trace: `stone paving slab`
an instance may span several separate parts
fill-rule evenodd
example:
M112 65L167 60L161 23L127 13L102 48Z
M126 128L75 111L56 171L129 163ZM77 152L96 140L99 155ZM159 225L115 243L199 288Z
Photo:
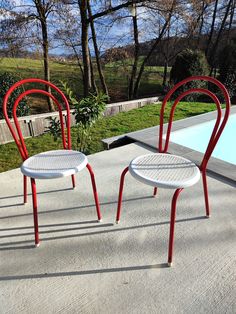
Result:
M128 174L126 179L123 208L120 225L114 225L120 173L133 157L151 152L142 145L131 144L118 148L89 156L89 161L95 170L103 220L102 224L97 223L94 203L88 173L84 170L76 176L77 188L72 191L70 178L37 181L41 246L37 249L33 245L33 223L31 199L26 206L22 205L22 177L18 169L0 174L0 313L41 313L143 313L236 313L236 279L235 242L236 200L235 187L228 185L208 176L210 202L212 210L212 218L206 220L201 182L182 192L177 207L177 214L174 263L172 268L166 268L169 228L170 204L173 190L159 189L157 198L152 198L152 188L142 184Z

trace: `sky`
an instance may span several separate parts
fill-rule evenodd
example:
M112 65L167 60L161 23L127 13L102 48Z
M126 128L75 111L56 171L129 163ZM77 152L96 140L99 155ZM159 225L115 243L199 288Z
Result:
M113 47L122 46L133 43L132 26L131 13L126 8L119 13L123 17L118 21L113 24L113 17L109 16L101 19L97 19L95 23L96 28L97 32L97 36L99 47L102 53L107 49ZM50 48L50 54L68 54L72 52L62 47L58 42L54 41ZM31 0L13 0L15 1L10 1L15 7L16 12L22 11L22 8L19 7L22 6L33 5ZM141 42L151 38L154 35L150 35L147 31L143 32L140 24L140 40ZM146 14L144 10L139 8L137 13L144 18ZM48 27L51 33L54 31L56 23L53 21L52 25ZM72 11L76 17L79 16L78 11L76 9ZM0 16L0 20L6 18L6 14L5 16ZM92 43L90 44L92 53L93 55L93 48ZM94 12L96 9L96 5L93 8ZM124 16L129 16L128 18L124 18ZM80 36L78 31L78 37ZM31 46L30 50L33 48ZM50 18L51 20L54 18ZM26 10L26 8L23 9Z
M133 40L131 12L127 9L123 9L115 14L107 16L103 18L96 19L95 24L99 48L102 54L106 49L119 46L124 46L129 44L133 44ZM151 16L146 8L137 8L139 35L139 41L144 42L157 37L159 28L163 26L161 22L159 26L158 15L155 11ZM50 43L50 54L70 54L72 52L62 46L62 44L55 40L52 36L57 27L61 22L61 18L56 17L50 14L48 19L49 31L51 36ZM33 0L9 0L10 3L15 5L15 11L21 11L26 12L28 4L32 11ZM173 27L175 33L170 35L175 35L176 29L178 33L183 31L183 18L181 18L179 24L175 23L174 27ZM75 18L78 22L80 15L78 11L78 6L75 6L72 11ZM36 23L31 29L32 31L40 33L40 27L36 29ZM78 34L78 41L80 38L80 30L78 25L78 33L76 30L74 35ZM112 5L119 3L122 0L112 0ZM3 13L0 17L0 21L7 17ZM91 39L89 43L93 55L93 47ZM97 8L96 3L92 8L95 13ZM119 18L114 23L114 17L118 17L119 13ZM1 8L1 3L5 0L0 0L0 10ZM35 46L38 51L41 46ZM97 5L102 3L97 1ZM66 28L68 23L64 24ZM223 3L223 1L219 1L219 3ZM32 49L32 45L30 45L30 49ZM95 1L91 2L95 4ZM22 9L22 5L25 7ZM72 7L68 5L68 7Z

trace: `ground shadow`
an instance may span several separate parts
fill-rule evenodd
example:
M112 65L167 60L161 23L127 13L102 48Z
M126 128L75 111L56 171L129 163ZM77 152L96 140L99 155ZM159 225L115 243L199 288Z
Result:
M40 234L47 234L61 232L73 231L80 230L88 229L101 228L106 227L113 226L113 223L101 224L97 222L96 221L96 225L88 226L83 226L66 229L65 228L63 229L45 230L40 230ZM16 237L23 236L34 235L34 232L23 232L25 233L15 234L11 234L0 236L0 239L5 238ZM72 223L71 225L75 225L77 223ZM30 228L33 229L33 226ZM68 224L66 225L70 225L68 222ZM54 227L55 226L51 225L52 226ZM39 228L41 228L40 225ZM63 223L62 225L64 225ZM44 225L43 227L45 227Z
M65 189L60 189L47 191L37 192L37 194L45 194L59 192L70 190L73 190L73 188L63 188ZM17 195L12 195L8 196L0 197L0 200L7 199L22 197L23 199L23 194L19 194ZM31 193L27 193L28 196L30 197L32 194Z
M95 207L95 203L93 203L93 204L77 206L75 207L64 208L51 210L44 211L40 211L39 210L38 215L54 213L54 212L58 212L78 209ZM27 214L22 214L12 215L0 217L0 220L5 219L30 216L33 214L31 213L25 213ZM128 202L135 201L143 199L149 199L154 197L152 196L145 196L143 197L139 197L127 199L122 201L123 203ZM100 206L107 205L117 204L117 201L114 201L110 202L100 202ZM12 206L6 205L8 206L4 206L2 207L7 207L5 208ZM21 203L20 205L22 205ZM13 206L15 205L11 205Z
M97 223L97 220L91 220L87 221L71 222L66 223L50 224L40 225L39 223L39 228L43 228L65 226L87 224ZM33 229L33 225L29 225L31 226L12 227L8 228L4 228L0 229L0 233L2 231L11 231L16 230L29 229Z
M90 236L99 235L118 232L132 230L141 229L145 228L152 227L169 224L169 221L165 221L163 222L151 223L142 225L138 225L126 227L118 227L120 226L115 224L116 228L109 229L97 231L93 231L79 234L78 233L74 234L64 235L61 236L45 237L41 239L41 242L72 238L79 237ZM27 245L27 243L31 244L33 240L22 240L24 241L19 241L3 243L0 244L0 251L9 250L19 249L19 245L23 245L22 247L25 248L30 248L24 245ZM199 217L195 217L180 219L176 220L176 223L180 223L198 220L206 219L206 217L204 216L197 216ZM108 227L113 226L115 225L111 223L109 224L102 224L99 226L104 227ZM71 229L65 229L62 231L67 232L65 231L70 231ZM19 235L12 235L15 236L21 236ZM77 228L73 228L72 230L74 230ZM47 231L43 232L47 234Z
M13 204L0 206L0 208L8 208L12 207L23 206L24 204L22 201L21 203L17 203Z
M60 277L75 276L93 275L98 274L113 273L120 272L135 271L146 270L150 270L164 268L169 268L167 263L163 263L159 264L148 265L132 266L112 268L97 269L91 270L77 271L63 272L38 274L18 275L6 276L2 276L0 277L0 281L22 280L25 280L30 279L28 280L37 279L43 279Z

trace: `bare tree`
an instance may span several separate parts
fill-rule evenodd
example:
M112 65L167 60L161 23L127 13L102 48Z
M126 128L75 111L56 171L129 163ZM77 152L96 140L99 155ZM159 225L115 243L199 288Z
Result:
M106 1L104 10L101 11L89 16L88 13L88 1L84 0L78 0L79 10L80 8L81 30L82 55L83 57L84 79L84 96L87 96L92 86L91 75L91 71L89 53L89 46L88 42L89 38L89 24L97 19L105 16L108 14L110 14L122 9L128 7L134 3L141 3L145 1L139 0L135 0L125 1L125 2L118 5L114 6L111 5L111 1Z
M231 10L230 14L230 18L228 28L228 32L227 41L229 44L230 38L230 32L232 28L236 26L234 18L236 5L236 0L233 0L232 3L231 9L229 10Z
M13 7L11 3L7 1L1 1L0 10L0 48L4 51L6 55L12 57L16 57L20 55L23 51L24 46L27 42L26 37L27 30L24 26L24 18L19 14L13 11Z
M82 48L83 68L84 73L83 77L84 95L84 97L88 96L92 86L91 73L90 59L89 50L89 46L88 42L89 38L89 24L87 8L87 0L78 0L79 10L80 10L81 28L81 42Z
M41 42L43 54L44 72L44 79L48 81L50 80L49 55L49 46L48 23L49 19L53 12L55 12L58 0L32 0L31 3L26 2L25 4L17 5L11 5L11 13L12 17L8 30L14 25L20 32L24 29L28 30L24 34L26 39L32 43L34 40L35 29L39 27L41 34ZM48 107L50 111L54 111L55 109L53 104L50 98L48 98ZM50 92L50 88L46 87L46 91ZM12 3L9 0L8 3ZM18 36L15 34L15 38Z
M218 8L218 0L215 0L214 9L212 19L211 27L209 36L206 49L205 51L205 55L208 56L209 50L212 42L215 26L216 16Z
M221 21L219 29L217 33L216 38L212 47L209 54L209 58L208 59L211 66L210 76L211 75L212 75L215 65L215 58L217 50L220 40L221 37L225 28L227 19L228 18L230 13L230 9L234 0L229 0L225 7L225 12L224 12L222 21Z
M105 79L102 68L100 60L100 54L97 42L96 29L95 31L94 21L95 20L91 19L92 15L92 11L90 3L90 1L88 1L88 16L90 20L90 25L92 37L94 49L96 60L97 67L103 92L107 95L108 95L108 89L106 84ZM110 3L109 4L110 6Z
M37 12L37 14L32 13L28 15L30 19L32 17L37 19L40 23L41 27L42 43L43 52L44 72L44 78L46 81L50 81L50 77L49 56L49 50L48 29L48 18L51 12L53 11L54 7L55 1L36 0L32 0L36 8ZM55 111L55 108L51 99L51 98L48 97L48 105L49 111ZM50 93L51 91L50 86L45 86L46 90Z
M58 42L59 47L64 50L68 53L72 54L76 60L81 73L82 81L84 75L82 62L81 55L82 57L81 33L80 28L81 30L81 24L76 15L70 6L62 5L58 11L59 19L59 23L57 23L57 28L54 37L55 41Z
M153 44L147 54L144 58L139 69L135 82L132 95L133 97L137 97L140 83L144 70L145 66L147 63L149 59L157 47L164 35L167 29L170 22L170 20L175 9L177 4L176 0L173 0L168 3L169 7L166 2L165 5L165 9L163 9L163 5L161 3L157 3L157 8L155 5L154 9L157 9L161 11L163 19L163 25L160 29L159 34L153 42Z
M128 94L130 100L133 96L134 88L134 82L137 74L138 66L139 52L140 48L138 31L137 12L137 8L135 3L133 3L131 8L132 18L133 27L134 41L134 58L131 75L129 82L129 89L128 87L129 95Z

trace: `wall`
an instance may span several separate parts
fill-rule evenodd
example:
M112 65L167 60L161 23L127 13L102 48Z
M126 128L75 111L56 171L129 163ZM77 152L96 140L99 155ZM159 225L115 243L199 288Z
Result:
M24 138L26 138L39 135L44 133L46 128L48 127L49 123L48 117L53 117L58 116L58 112L48 113L33 115L25 117L19 117L19 123L21 127L22 133ZM139 108L149 104L155 103L159 102L159 97L153 97L151 98L146 98L116 103L107 105L105 112L105 116L111 116L124 111L128 111L135 108ZM2 144L13 141L13 139L11 134L5 121L6 120L0 120L0 144ZM75 118L74 120L73 110L71 110L71 125L75 125ZM64 119L66 119L66 111L63 112Z

